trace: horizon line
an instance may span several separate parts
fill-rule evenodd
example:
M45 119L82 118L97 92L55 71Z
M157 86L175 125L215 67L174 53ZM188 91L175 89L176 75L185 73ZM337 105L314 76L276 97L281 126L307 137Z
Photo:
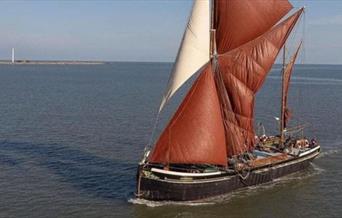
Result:
M88 59L86 60L72 59L74 60L68 59L17 59L14 61L19 63L30 62L87 62L106 63L153 63L159 63L172 64L175 62L173 61L156 61L136 60L100 60L96 59L92 60ZM297 63L294 65L342 65L342 63ZM0 62L12 62L11 59L0 59ZM283 63L274 63L274 65L280 65Z

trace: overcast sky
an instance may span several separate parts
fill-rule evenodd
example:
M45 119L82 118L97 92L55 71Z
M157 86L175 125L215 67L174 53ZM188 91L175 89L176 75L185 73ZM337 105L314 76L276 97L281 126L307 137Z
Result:
M15 47L17 59L62 60L95 60L118 61L163 61L170 62L174 61L192 4L191 0L144 0L102 1L0 1L0 59L9 59L11 55L11 48ZM292 2L295 7L306 5L305 63L342 64L342 0L297 0Z

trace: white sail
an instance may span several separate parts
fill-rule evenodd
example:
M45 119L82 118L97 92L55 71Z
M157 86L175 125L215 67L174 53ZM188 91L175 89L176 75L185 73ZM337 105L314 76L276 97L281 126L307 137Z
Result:
M205 64L209 61L210 57L210 5L209 0L195 0L193 6L191 15L188 22L187 27L184 33L181 45L179 49L175 64L174 64L172 72L170 76L167 88L162 100L159 110L160 113L164 106L176 91L194 74Z

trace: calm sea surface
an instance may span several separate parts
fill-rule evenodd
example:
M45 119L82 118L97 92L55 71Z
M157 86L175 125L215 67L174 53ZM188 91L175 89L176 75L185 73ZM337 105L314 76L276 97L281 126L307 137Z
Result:
M342 217L342 211L342 66L316 65L297 66L293 76L289 103L296 119L309 125L306 134L310 136L316 136L321 143L323 151L321 155L308 170L279 180L273 183L246 189L208 202L187 205L167 203L159 204L135 200L133 194L135 187L135 171L143 150L150 138L156 112L169 75L171 64L163 63L112 63L103 65L0 65L0 217L147 217ZM273 116L278 116L280 87L279 68L275 67L257 97L256 122L263 122L268 134L276 133L276 122ZM172 101L163 114L156 136L161 129L184 92L186 86ZM296 125L297 121L292 121L292 125Z

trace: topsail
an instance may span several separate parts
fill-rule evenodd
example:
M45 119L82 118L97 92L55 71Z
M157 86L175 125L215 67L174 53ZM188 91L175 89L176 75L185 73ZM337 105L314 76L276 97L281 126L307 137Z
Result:
M214 8L214 18L213 23L216 30L216 41L218 54L223 54L244 44L260 36L270 29L274 25L294 7L286 0L213 0Z
M210 57L209 49L210 45L210 33L209 29L210 23L210 5L209 0L196 0L193 5L192 13L189 19L175 63L173 67L173 70L170 76L168 84L159 109L159 113L161 111L167 102L178 89L194 74L203 66L209 61Z

